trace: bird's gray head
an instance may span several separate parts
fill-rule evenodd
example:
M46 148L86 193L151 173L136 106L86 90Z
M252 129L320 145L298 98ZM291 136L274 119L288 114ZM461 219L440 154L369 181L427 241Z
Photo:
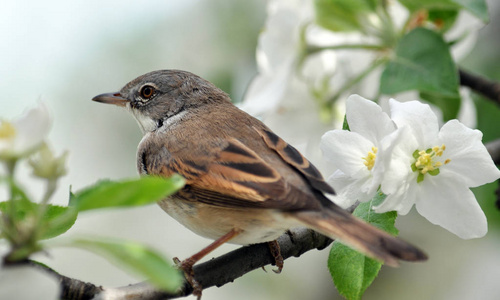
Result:
M102 94L91 99L98 102L113 104L127 108L135 117L144 134L155 130L167 123L172 123L174 119L182 117L188 109L192 110L203 106L230 100L226 94L211 83L192 73L179 70L162 70L151 72L143 75L133 80L124 86L119 92Z

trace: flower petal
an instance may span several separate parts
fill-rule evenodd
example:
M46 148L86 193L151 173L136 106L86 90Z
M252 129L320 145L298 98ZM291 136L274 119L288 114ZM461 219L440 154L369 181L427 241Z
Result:
M41 144L45 139L50 131L51 123L51 118L47 108L41 101L37 107L29 110L23 115L13 122L17 132L13 151L19 153L29 152L35 147Z
M416 206L418 212L432 223L442 227L464 239L476 238L484 236L487 232L487 220L473 193L467 187L451 178L443 176L445 174L440 174L431 178L427 178L422 181L421 196L417 199Z
M471 93L472 93L470 89L465 87L460 87L460 93L461 101L457 119L466 126L470 128L477 128L477 112L475 104L472 98Z
M371 175L364 163L363 157L366 157L368 153L374 145L364 137L357 133L344 130L333 130L324 134L321 139L320 147L323 153L323 156L335 166L348 176L354 176L357 178Z
M239 107L246 112L256 117L264 117L268 114L273 113L278 107L288 86L288 81L291 74L291 64L287 64L271 73L261 73L253 79L246 93L242 103Z
M259 71L266 72L270 70L275 70L289 63L291 58L296 57L296 47L299 36L299 27L307 16L307 13L304 13L304 8L302 4L298 3L275 3L274 7L268 7L268 15L264 29L259 38L257 50L257 60Z
M393 160L393 154L394 150L401 142L405 137L409 137L408 132L409 130L406 126L402 128L399 128L383 138L378 144L379 144L377 156L372 172L373 179L372 184L375 185L371 188L378 188L390 170ZM398 167L397 164L392 167L396 167L396 172L402 172L406 173L405 167ZM397 180L405 177L396 175L392 177ZM403 145L407 146L412 144L405 141Z
M391 109L391 117L397 126L398 127L408 126L413 132L413 134L421 147L429 148L436 145L437 140L437 135L439 131L439 127L438 120L429 105L416 101L410 101L402 103L390 98L389 102Z
M349 127L351 132L356 132L368 139L374 144L377 145L379 141L387 135L394 131L396 127L387 114L383 112L381 107L374 102L366 99L358 95L351 95L346 102L346 114Z
M333 198L334 202L343 208L348 208L357 202L356 201L362 202L366 202L372 199L376 191L369 193L364 192L362 187L370 181L370 177L366 177L355 179L345 174L341 171L337 169L326 181L333 187L336 192L338 196Z
M383 177L381 183L381 189L386 194L394 194L408 178L412 176L411 164L413 163L414 159L412 155L419 145L416 139L411 133L411 129L406 126L405 127L399 128L398 131L387 137L387 146L384 140L382 150L378 156L379 162L385 164ZM379 170L377 168L374 172L374 176L378 175ZM391 138L394 139L391 144Z
M252 115L257 117L264 118L275 111L283 98L286 91L289 87L289 83L293 74L297 53L297 46L299 38L299 29L301 24L309 19L312 15L312 10L307 2L273 1L268 4L268 16L264 30L260 36L256 53L259 75L254 78L247 91L240 108Z
M411 175L403 181L399 181L399 187L392 194L388 194L384 201L380 204L374 208L375 212L380 213L391 211L397 211L401 215L406 215L410 211L419 195L417 190L415 191L416 184L414 185L410 183L416 182L416 177Z
M465 183L467 187L476 187L493 181L500 178L500 172L494 163L486 148L481 142L482 132L468 128L457 120L452 120L443 125L439 134L440 139L446 147L442 159L450 159L449 163L443 165L440 169L441 174L447 177L454 177Z
M322 84L324 84L325 79L327 79L332 76L335 72L336 68L337 60L336 52L332 50L325 50L318 53L306 57L301 70L300 69L301 73L306 80L313 86L318 87Z

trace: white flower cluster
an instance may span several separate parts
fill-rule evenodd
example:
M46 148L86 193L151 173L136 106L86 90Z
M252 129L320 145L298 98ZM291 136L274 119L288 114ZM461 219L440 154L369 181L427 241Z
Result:
M300 73L296 74L296 70L300 54L311 40L316 41L331 42L332 35L327 30L313 24L314 16L313 2L309 0L273 0L268 2L268 16L262 33L259 37L259 41L256 52L256 59L259 71L259 75L253 80L245 94L241 108L253 116L264 118L278 110L283 99L294 93L297 85L305 85L305 81L312 84L317 84L329 77L335 70L336 57L333 51L324 51L319 54L307 58ZM301 35L306 25L314 28Z
M462 238L474 238L484 236L487 231L487 222L484 214L470 189L493 181L500 178L500 172L493 162L482 141L482 132L471 129L456 120L449 121L439 128L438 118L429 106L418 101L400 102L393 99L389 100L390 112L386 112L374 102L353 94L346 102L346 117L350 130L335 130L327 132L322 138L321 147L326 159L332 162L337 169L327 180L339 194L335 201L341 206L348 207L357 201L364 202L370 201L379 191L387 195L384 201L373 209L377 212L397 211L401 215L407 214L414 204L418 212L434 224L439 225Z
M36 107L28 110L21 116L11 121L4 119L0 119L0 166L5 165L10 182L14 182L14 171L16 163L23 159L27 159L33 170L34 176L54 182L66 173L65 165L67 152L59 157L55 157L49 148L46 141L52 122L48 109L42 102ZM11 299L12 295L16 295L16 299L59 299L60 288L56 279L47 273L35 269L30 266L10 266L0 263L0 299ZM4 257L7 251L6 244L0 244L0 257ZM21 281L28 288L20 289L19 285ZM10 218L0 213L0 217L6 221ZM0 180L3 175L0 171ZM18 229L23 225L19 224ZM9 182L6 180L1 183Z
M315 23L314 1L308 0L269 0L267 7L268 15L264 29L260 35L256 53L256 59L259 72L248 88L240 107L250 114L265 120L272 114L281 113L292 106L290 98L300 97L296 102L304 103L319 98L312 91L325 94L320 97L326 97L340 90L355 77L372 66L377 54L367 49L351 47L354 45L377 45L377 40L374 36L358 32L334 32L319 26ZM458 20L445 36L446 40L454 41L451 52L455 60L465 57L474 46L478 31L483 25L482 21L462 11L458 16ZM387 8L394 26L393 31L400 32L405 25L409 12L398 1L388 1ZM356 87L358 93L376 95L378 90L379 69L360 82ZM371 31L383 31L381 22L376 15L371 15L365 21ZM307 55L307 47L324 48L319 52ZM304 95L296 90L302 88L309 90L309 95ZM463 96L463 101L470 101L468 94ZM348 94L346 90L342 95Z

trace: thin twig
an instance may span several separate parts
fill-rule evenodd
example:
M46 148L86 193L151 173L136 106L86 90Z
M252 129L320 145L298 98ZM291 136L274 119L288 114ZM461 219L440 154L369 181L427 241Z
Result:
M495 164L500 165L500 139L496 139L485 144L486 148L493 160Z
M500 106L500 83L490 80L478 75L469 72L459 68L460 85L468 87L477 92L481 94L487 98L493 101Z
M498 185L496 190L495 191L496 199L495 204L498 210L500 210L500 182L498 179L497 181L497 185Z

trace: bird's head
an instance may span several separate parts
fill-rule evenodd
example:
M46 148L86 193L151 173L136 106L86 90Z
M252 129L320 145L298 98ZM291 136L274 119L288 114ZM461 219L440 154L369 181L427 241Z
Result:
M229 101L229 96L209 82L196 75L189 72L177 70L161 70L151 72L143 75L133 80L127 84L118 92L101 94L91 99L94 101L116 105L127 108L133 115L139 124L143 133L152 132L166 124L170 123L186 114L188 110L196 109L204 106L223 101Z

